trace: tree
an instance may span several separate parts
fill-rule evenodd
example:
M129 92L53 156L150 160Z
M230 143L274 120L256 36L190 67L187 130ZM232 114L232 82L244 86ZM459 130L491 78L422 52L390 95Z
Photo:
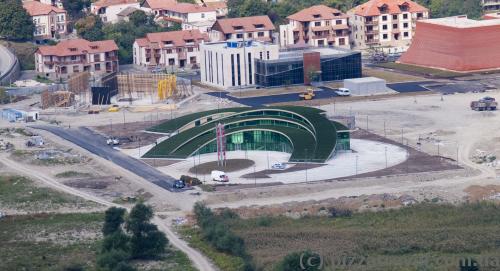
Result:
M90 5L90 0L62 0L62 3L70 18L74 19L78 19L83 17L84 15L83 10L84 8L88 8Z
M276 271L305 271L322 270L322 262L321 258L318 254L314 253L307 249L306 251L290 253L277 265Z
M133 25L137 26L144 25L148 24L148 16L144 11L140 10L136 10L129 16L129 20Z
M109 270L114 270L121 262L126 263L129 257L129 255L126 251L114 249L113 250L102 253L98 256L97 260L97 264L101 267L105 268Z
M105 220L102 231L104 235L105 236L121 231L121 226L124 222L124 218L126 210L122 208L114 207L110 207L112 208L107 209L105 213Z
M165 235L165 234L159 231L156 225L149 222L153 217L153 211L151 207L147 206L142 203L137 203L131 211L126 224L126 229L132 236L130 240L130 249L131 257L137 259L150 259L155 258L166 252L166 245L168 244L168 240Z
M75 25L78 35L83 38L91 41L104 40L103 23L100 17L95 15L90 15L86 17L78 20Z
M32 40L35 27L31 18L27 11L23 8L21 0L0 0L0 38L4 38L10 40L21 41L28 40Z

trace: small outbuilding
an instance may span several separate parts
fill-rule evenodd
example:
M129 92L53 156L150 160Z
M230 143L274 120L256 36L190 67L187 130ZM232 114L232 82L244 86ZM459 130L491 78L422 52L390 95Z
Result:
M349 89L352 95L358 95L362 96L380 94L390 92L393 90L388 89L386 85L386 80L374 77L364 77L360 78L346 79L344 81L344 88Z

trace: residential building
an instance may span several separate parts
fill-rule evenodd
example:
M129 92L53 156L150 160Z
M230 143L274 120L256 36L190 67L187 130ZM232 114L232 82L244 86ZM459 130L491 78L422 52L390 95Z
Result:
M216 14L217 18L222 18L227 16L228 12L227 2L225 1L205 1L200 5L207 7L212 8L216 10Z
M167 24L172 23L181 23L179 24L188 23L190 24L200 22L215 22L216 18L216 10L212 8L201 6L196 4L186 3L178 3L172 0L145 0L142 5L143 9L147 10L154 14L158 20L164 20Z
M348 16L336 9L323 5L317 5L302 10L287 17L289 24L280 26L280 46L284 47L297 44L315 46L334 46L346 48L350 48L349 33Z
M117 14L117 21L120 22L128 22L131 14L137 11L143 11L139 8L131 6L124 9L118 13Z
M500 9L500 1L498 0L481 0L482 2L483 10L486 12L499 11Z
M346 12L350 16L351 38L352 47L357 49L378 48L384 48L390 52L401 52L406 50L410 44L415 33L416 21L429 18L429 13L428 9L412 1L406 0L371 0Z
M58 36L66 34L67 30L67 15L66 11L57 7L51 5L45 4L35 1L31 1L29 2L23 2L23 6L28 13L32 18L34 25L35 25L34 38L38 40L42 40L49 39L58 38Z
M197 30L184 30L180 31L176 31L156 33L148 33L145 38L136 39L133 46L133 58L134 64L146 67L181 67L179 68L188 67L194 68L199 66L200 60L200 51L199 47L201 43L208 42L208 35Z
M249 17L219 19L218 19L213 26L209 34L211 41L242 40L255 40L269 42L273 42L273 35L275 28L268 16L253 16Z
M500 50L498 50L498 44L500 44L500 19L478 20L468 19L466 15L451 17L417 21L416 34L410 48L398 59L401 63L461 72L467 72L487 70L500 69Z
M91 13L95 14L100 16L103 22L108 23L115 23L119 21L119 17L118 14L126 9L130 8L134 8L139 9L140 7L140 2L137 0L99 0L92 3L90 9Z
M279 50L279 45L256 41L235 41L208 43L200 45L201 57L201 82L207 85L223 89L235 89L252 86L269 87L275 87L299 84L308 84L320 81L330 81L361 77L361 53L342 48L332 47L313 47L306 45L302 47L297 47Z
M243 42L235 40L233 41L206 43L200 45L201 57L200 65L201 77L201 82L207 85L223 89L227 89L253 86L256 84L255 66L255 59L258 58L273 60L278 58L279 52L279 47L275 44L260 42L256 42L251 40Z
M92 42L82 39L73 39L71 40L64 40L53 46L43 46L39 47L35 54L35 68L37 72L51 79L65 79L72 74L75 73L87 71L94 75L118 71L118 48L116 44L113 40L98 41Z
M57 7L61 9L63 9L63 5L61 0L38 0L40 3L50 5Z

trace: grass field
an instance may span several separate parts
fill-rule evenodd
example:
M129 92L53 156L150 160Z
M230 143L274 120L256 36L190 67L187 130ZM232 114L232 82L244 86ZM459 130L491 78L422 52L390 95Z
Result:
M247 250L253 257L256 264L264 270L270 270L288 253L309 249L325 257L325 264L331 259L343 255L353 257L361 262L366 257L366 265L342 266L340 270L458 270L459 259L464 256L471 257L479 261L482 270L500 270L500 260L500 206L485 203L460 206L429 204L375 213L370 212L354 214L350 217L335 218L325 217L308 217L296 220L283 217L245 220L237 220L230 225L230 229L245 240ZM495 257L497 265L489 268L482 262L489 256ZM334 270L331 264L326 270Z
M0 270L19 270L54 271L65 270L70 267L81 267L85 270L97 270L96 265L96 251L100 248L101 230L104 217L104 213L88 213L86 214L46 214L11 216L0 219ZM179 251L171 249L162 261L133 261L132 263L139 270L195 271L186 255Z
M466 73L461 73L450 71L443 70L417 66L411 65L392 62L382 63L377 64L377 66L385 68L397 70L414 73L419 74L425 76L431 76L441 78L448 78L467 75Z
M18 176L0 176L0 211L3 209L14 209L18 211L29 212L46 212L56 210L62 207L74 208L89 207L97 207L97 204L89 201L53 190L49 188L35 186L33 182L27 178Z

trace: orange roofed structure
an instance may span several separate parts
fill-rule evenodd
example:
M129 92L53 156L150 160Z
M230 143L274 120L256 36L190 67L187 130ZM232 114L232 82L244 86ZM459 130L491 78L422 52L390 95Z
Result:
M461 72L465 72L496 69L500 69L500 52L499 48L500 40L500 19L493 19L480 21L468 19L467 16L457 16L444 18L424 20L417 22L416 34L412 43L407 52L402 55L399 61L401 63L436 68Z

